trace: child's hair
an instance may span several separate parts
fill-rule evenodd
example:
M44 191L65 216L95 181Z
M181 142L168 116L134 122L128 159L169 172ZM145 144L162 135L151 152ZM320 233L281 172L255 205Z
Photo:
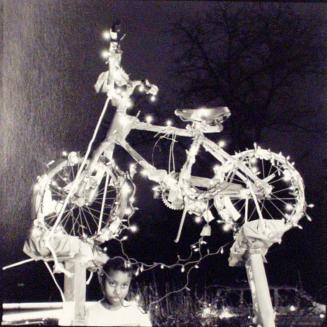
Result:
M134 270L131 264L129 263L121 257L115 257L110 259L103 265L102 269L103 275L108 275L112 269L112 271L120 271L128 273L130 276L131 277L133 276Z

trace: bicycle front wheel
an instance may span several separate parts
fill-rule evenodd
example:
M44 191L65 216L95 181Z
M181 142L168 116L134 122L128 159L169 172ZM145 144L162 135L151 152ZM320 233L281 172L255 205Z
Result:
M33 199L36 217L41 221L44 226L48 229L58 226L66 233L72 236L77 236L83 238L96 238L115 221L119 221L126 214L132 214L132 209L128 208L129 202L122 199L123 195L126 198L133 193L133 183L129 181L128 176L119 170L115 165L100 163L96 169L92 174L88 171L89 162L87 161L85 166L81 171L78 180L75 179L80 168L83 160L84 159L76 154L67 158L58 164L47 173L40 177ZM121 211L121 204L125 204L124 212ZM75 188L71 193L71 188ZM64 209L65 202L67 202Z

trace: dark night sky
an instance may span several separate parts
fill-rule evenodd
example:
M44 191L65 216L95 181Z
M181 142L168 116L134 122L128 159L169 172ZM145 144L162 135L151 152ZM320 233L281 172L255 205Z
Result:
M118 18L122 21L122 28L127 34L122 46L124 51L123 66L133 79L148 79L160 87L159 103L153 110L160 110L160 123L172 116L174 108L180 105L175 89L176 84L169 73L173 59L172 36L168 31L172 23L181 17L203 13L211 9L216 3L200 1L58 1L54 2L37 0L23 2L9 0L4 2L4 114L1 123L3 134L2 142L5 159L0 166L5 188L1 204L2 209L1 226L5 236L1 241L3 250L3 265L25 258L21 250L30 222L29 212L30 188L37 176L43 172L45 163L57 157L62 150L85 150L104 101L104 97L95 95L92 87L99 73L106 68L98 55L105 44L101 41L100 32ZM290 154L295 160L308 150L308 155L303 162L297 163L308 189L309 202L319 201L312 214L314 220L312 224L304 223L304 231L290 231L281 245L272 249L267 267L268 279L274 284L295 284L301 277L305 288L314 295L326 284L327 276L326 254L327 246L327 224L323 221L324 215L321 178L322 161L327 138L295 132L283 134L266 130L263 145ZM143 199L139 202L140 211L135 218L142 227L137 239L131 241L129 250L136 256L142 250L146 259L158 261L158 253L161 259L170 261L177 251L182 251L185 244L176 247L172 244L181 214L172 213L156 200L151 201L151 185L137 178ZM50 292L38 296L44 300L58 295L41 263L33 263L4 273L5 292L4 299L14 301L26 301L25 295L33 297L31 289L39 290L43 287ZM200 270L193 275L193 281L206 277L208 283L213 282L232 284L240 280L245 280L245 270L227 267L227 254L205 262ZM293 4L291 8L304 15L326 17L326 4ZM187 242L196 240L200 228L189 223L186 227ZM232 240L232 235L224 235L218 230L211 243L221 244ZM303 91L317 97L316 90L312 84ZM181 279L180 273L169 273L168 279ZM26 289L17 287L17 283L23 280ZM40 276L41 283L37 284L34 276ZM327 120L325 109L320 119ZM34 56L34 49L40 54Z

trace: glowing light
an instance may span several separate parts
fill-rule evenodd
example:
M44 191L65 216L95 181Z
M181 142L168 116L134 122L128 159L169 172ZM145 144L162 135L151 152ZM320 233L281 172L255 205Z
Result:
M106 30L102 32L102 38L107 41L110 40L110 31L108 30Z
M297 308L293 305L292 304L289 308L290 311L293 312L297 310Z
M130 203L134 203L135 201L135 197L130 197L130 201L129 199Z
M138 88L139 92L143 93L145 91L144 86L142 83L141 86L140 84Z
M259 172L258 167L254 166L251 167L251 168L254 173L257 174Z
M314 204L309 204L308 207L310 208L314 208Z
M160 266L161 269L164 269L164 265L162 263Z
M137 225L131 225L129 228L132 233L135 233L139 230Z
M145 119L147 123L151 123L153 120L153 116L149 115L148 114L145 118Z
M222 148L226 146L226 141L222 140L221 139L218 143L219 147L223 147Z
M287 182L291 180L291 173L290 175L289 171L285 170L284 173L283 180Z
M222 319L227 319L231 318L235 316L235 314L234 314L227 308L223 308L221 313L219 314L219 318Z
M133 103L131 99L125 99L125 106L127 109L131 109L133 107Z
M125 241L129 239L127 238L129 237L125 236L121 239L121 241Z
M172 126L173 124L174 123L170 120L167 120L166 123L167 126Z
M124 212L125 215L131 215L132 211L131 208L126 208Z
M150 98L151 103L152 102L155 102L156 100L156 96L152 95Z
M144 177L148 176L148 173L144 168L141 172L142 176L146 176Z
M227 232L231 230L233 228L232 224L228 223L224 224L222 228L223 228L223 231Z
M195 265L194 268L199 269L199 265Z
M135 163L131 163L129 166L129 170L131 171L135 171L136 169L136 164Z
M211 309L209 307L205 307L207 308L204 308L202 312L202 316L207 316L211 314Z
M62 151L62 156L66 157L68 155L67 151Z
M101 57L104 59L108 59L110 55L109 51L107 50L102 50L101 53Z
M215 174L219 171L220 167L219 165L214 165L213 170Z
M202 220L203 219L199 216L198 216L194 218L194 222L198 224L200 224Z
M288 211L292 211L293 210L293 206L292 205L288 203L288 204L285 205L285 209Z
M326 318L325 317L325 314L321 314L318 316L322 319Z
M123 195L127 195L131 193L132 192L132 188L126 183L122 186L121 191Z
M185 268L186 267L182 266L181 271L182 273L185 272Z

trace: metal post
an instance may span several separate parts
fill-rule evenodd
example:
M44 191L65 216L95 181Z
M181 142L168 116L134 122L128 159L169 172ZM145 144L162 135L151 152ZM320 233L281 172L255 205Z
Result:
M249 254L249 258L246 262L246 270L249 283L251 291L253 306L256 317L255 323L262 325L264 327L275 327L275 316L271 300L269 289L262 257L262 255L257 253L253 254Z

